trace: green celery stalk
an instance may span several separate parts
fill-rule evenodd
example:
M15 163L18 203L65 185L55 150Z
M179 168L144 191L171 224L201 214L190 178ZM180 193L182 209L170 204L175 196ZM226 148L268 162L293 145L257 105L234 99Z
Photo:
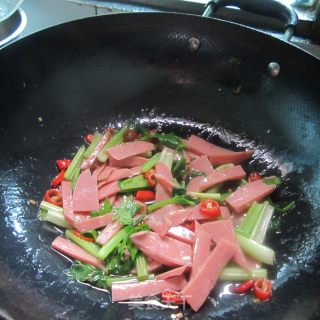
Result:
M225 267L219 276L220 280L227 281L238 281L251 280L251 279L255 280L261 278L267 278L267 270L262 268L255 268L251 269L251 274L249 274L244 270L242 268L236 267Z
M40 209L46 210L46 211L50 210L51 211L55 211L60 213L63 214L63 208L50 203L43 200L40 204Z
M191 205L195 205L196 203L196 201L191 198L188 198L188 196L182 195L178 195L171 198L160 201L148 206L148 212L151 212L158 209L170 204L174 204Z
M249 238L247 233L246 233L240 229L238 228L240 227L235 227L234 229L235 233L244 237Z
M159 161L163 163L171 170L173 162L174 154L174 153L171 149L165 148L164 148L161 153Z
M120 181L118 182L120 188L122 192L129 192L138 190L143 189L150 188L150 186L148 182L144 177L143 175L139 175Z
M252 257L259 262L261 262L269 265L273 265L275 260L275 255L274 251L270 248L260 244L255 241L252 240L242 236L238 234L236 234L239 244L242 250L247 254Z
M108 242L101 247L98 253L98 255L97 257L102 260L105 260L110 254L119 244L127 235L127 233L125 229L122 229L114 235Z
M148 265L147 261L144 255L141 252L136 258L135 263L137 275L138 280L141 281L147 280L149 278Z
M153 168L155 165L160 159L161 153L158 153L154 154L143 166L142 164L141 171L143 173L144 173Z
M175 203L173 199L174 198L168 198L170 199L163 200L155 203L148 206L148 212L152 212L165 206L171 204Z
M193 197L201 199L210 199L218 201L220 201L220 197L221 197L220 193L207 193L191 192L187 192L187 194L192 196Z
M220 200L220 202L224 202L227 197L233 193L231 192L224 192L226 193L221 193Z
M245 234L247 238L250 238L252 232L260 218L263 209L263 205L256 202L254 202L250 207L245 217L241 223L238 229L242 231L242 234Z
M60 227L62 227L68 229L72 228L72 227L65 219L63 213L57 211L51 210L50 209L47 211L43 209L42 208L40 215L41 220L44 221L52 223Z
M66 237L74 242L81 247L86 251L91 254L95 257L99 259L100 259L100 254L99 256L100 249L101 248L97 245L93 243L80 238L74 234L73 234L71 230L66 230ZM102 258L101 260L103 260Z
M221 190L224 185L225 184L221 183L219 184L218 184L215 186L204 191L206 193L217 193Z
M108 287L111 287L113 283L124 282L137 282L138 280L136 276L125 276L119 277L113 276L109 276L107 277L106 278L106 282ZM155 275L154 274L150 274L146 280L151 280L155 279Z
M86 158L88 158L95 149L99 143L103 136L103 135L97 132L94 135L93 139L91 143L87 148L84 153L83 157Z
M98 160L101 162L106 162L108 159L107 151L108 149L117 145L123 142L124 135L125 135L129 127L125 126L111 138L109 142L105 145L101 151L98 156Z
M235 164L229 163L225 164L223 164L215 168L215 170L222 170L227 169L235 166L233 165Z
M125 276L119 277L113 276L110 276L106 277L106 283L108 287L111 287L113 283L118 282L134 282L138 281L137 277L135 276Z
M264 201L263 208L261 213L260 218L251 234L250 238L260 244L262 244L263 243L269 226L271 222L271 218L272 218L274 212L274 208L270 205L268 201Z
M81 147L77 152L72 161L70 165L65 173L64 178L65 180L72 181L74 174L76 170L80 165L83 158L83 155L85 151L85 147Z
M72 189L73 191L75 187L81 171L80 167L76 167L78 168L75 168L74 174L72 180Z

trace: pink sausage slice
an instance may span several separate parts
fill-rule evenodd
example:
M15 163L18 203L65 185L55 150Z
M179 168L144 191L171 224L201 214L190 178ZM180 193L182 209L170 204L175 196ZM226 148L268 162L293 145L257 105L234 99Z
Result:
M117 232L121 230L123 226L117 221L113 221L115 222L112 222L105 227L99 235L96 240L96 242L102 245L108 242Z
M85 221L76 222L75 221L74 226L78 231L82 232L86 232L100 228L104 227L110 223L112 222L112 214L104 214L106 215L91 218Z
M63 208L64 216L68 223L70 223L72 226L74 222L73 202L72 191L72 183L68 181L64 180L63 180L61 184L61 191L63 202Z
M165 185L160 182L162 181L157 181L156 188L156 195L155 200L156 202L164 200L171 198L172 194L172 188L167 189L167 182ZM155 174L163 176L167 181L172 182L173 182L173 177L171 171L164 163L160 162L157 162L155 166Z
M121 160L116 160L112 158L110 158L110 166L116 167L119 168L129 168L141 166L145 164L148 160L149 159L139 156L134 156Z
M102 185L99 189L98 192L98 197L99 201L103 201L107 196L108 198L115 195L121 191L118 185L118 181L115 181L110 183Z
M104 266L102 262L96 258L91 255L83 249L77 245L70 241L60 236L58 236L51 244L52 248L74 259L91 265L100 269L104 269Z
M207 175L211 174L214 171L211 163L206 155L204 155L199 158L192 161L190 164L191 169L205 173Z
M254 201L259 201L269 195L275 190L276 186L274 185L269 185L265 183L261 180L257 180L239 188L228 197L227 196L226 202L230 208L234 211L239 214L245 212L250 206Z
M192 262L192 250L191 246L187 244L166 236L162 237L158 234L154 232L148 231L144 231L133 234L131 237L132 242L134 243L136 247L142 251L148 256L153 259L165 265L170 266L179 266L186 265L191 266Z
M247 271L251 272L250 264L248 262L238 243L233 227L232 221L229 219L224 220L216 221L207 223L202 224L201 226L204 230L210 234L211 238L216 244L222 239L228 240L229 242L234 244L235 248L234 255L234 261L240 266Z
M110 136L109 132L105 132L107 133L103 136L94 150L89 156L87 159L82 162L81 167L80 165L81 170L85 170L91 167L95 162L100 152L103 148L109 141L110 140Z
M210 251L212 243L210 234L207 233L201 226L197 221L196 224L196 228L195 241L193 247L193 262L191 270L190 279L190 280L195 277L210 254L211 251Z
M240 165L239 165L221 170L217 170L213 172L206 177L202 178L201 182L199 184L199 192L201 192L207 189L223 182L237 180L245 178L246 174L245 172Z
M148 152L154 150L154 146L152 143L143 141L132 141L134 142L129 142L120 144L111 148L109 148L107 152L110 158L117 160L121 160Z
M151 280L139 282L120 282L112 284L112 302L118 301L134 299L145 297L153 296L159 294L167 289L177 290L181 290L187 283L187 282L184 276L179 276L177 277L173 277L169 279L163 280Z
M193 244L195 237L195 233L192 231L182 226L176 226L170 228L167 233L168 236L175 239L188 244L191 245Z
M198 311L203 304L206 300L211 291L214 287L218 279L221 272L230 260L234 254L234 246L229 242L225 240L221 240L211 253L195 276L190 280L185 288L181 291L182 295L186 298L187 303L189 304L194 311Z
M77 181L73 194L73 210L79 212L86 212L98 210L99 208L98 194L97 179L96 175L92 176L89 169L87 169L81 173Z
M184 273L188 268L187 266L180 266L182 267L175 268L168 271L160 274L156 276L156 280L163 280L174 277L183 275Z
M207 155L210 161L214 165L218 165L222 164L229 163L239 164L249 159L252 155L254 151L245 151L235 152L215 145L195 135L191 135L186 141L188 148L193 152L199 155Z

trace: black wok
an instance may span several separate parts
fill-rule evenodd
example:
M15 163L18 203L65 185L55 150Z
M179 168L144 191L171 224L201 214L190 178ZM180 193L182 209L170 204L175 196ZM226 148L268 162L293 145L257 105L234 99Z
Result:
M194 133L235 150L255 148L254 158L246 166L249 171L281 175L284 182L272 199L279 201L297 200L296 208L285 216L279 233L270 233L267 243L277 251L277 265L270 270L270 277L274 279L274 296L269 303L254 304L251 296L221 296L223 284L212 295L218 302L216 307L208 300L199 313L184 312L191 319L319 319L320 284L319 279L320 247L319 186L320 88L319 83L320 61L292 45L245 27L230 23L193 16L170 14L126 14L90 18L65 24L40 32L15 43L0 52L1 139L0 170L1 187L0 222L0 307L16 319L168 319L173 312L153 309L129 308L125 305L111 304L108 294L79 283L70 282L63 271L70 266L69 262L51 250L49 245L56 235L56 230L37 220L37 207L28 204L29 199L40 200L55 173L54 159L69 157L83 141L82 136L96 128L102 129L109 125L134 118L145 126L175 132L183 136ZM267 70L268 63L275 61L281 66L280 75L271 78ZM189 50L188 40L193 37L200 41L198 50Z

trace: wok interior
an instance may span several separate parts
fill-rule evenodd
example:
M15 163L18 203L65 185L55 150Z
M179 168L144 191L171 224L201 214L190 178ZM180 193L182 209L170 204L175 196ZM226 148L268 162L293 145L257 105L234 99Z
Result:
M284 182L272 199L284 202L296 200L298 206L284 218L280 234L269 234L268 243L277 253L277 265L269 272L275 279L275 295L271 302L256 306L249 297L219 296L224 285L211 296L219 299L217 308L208 302L199 313L188 315L193 319L220 316L230 319L269 318L271 314L279 319L291 313L301 315L300 319L307 319L316 311L319 292L316 283L319 261L319 224L318 207L319 181L317 177L320 128L318 104L320 91L315 79L320 63L313 58L275 39L231 24L189 16L160 14L134 14L87 19L53 28L25 39L0 52L0 63L3 67L0 82L3 115L1 119L1 143L3 150L0 160L1 180L1 207L5 218L0 221L0 229L5 238L0 244L1 253L0 265L4 271L0 278L0 292L6 309L14 315L18 313L28 319L40 319L44 317L64 317L89 319L94 316L109 319L117 318L158 319L173 312L168 311L131 309L117 304L110 304L104 293L77 283L71 283L63 272L70 264L64 259L50 250L50 244L57 232L37 220L37 208L28 205L28 198L40 200L55 173L54 159L70 157L83 142L84 135L97 129L102 130L112 124L117 126L128 120L167 132L172 131L184 137L194 133L222 146L237 150L252 148L256 150L253 159L245 165L247 172L258 171L266 175L281 175ZM273 78L267 74L267 64L273 60L281 66L280 76ZM189 37L197 37L200 41L200 48L192 53L188 48ZM11 296L19 296L26 302L21 305ZM234 94L234 89L241 85L240 95ZM237 59L237 63L230 63L232 57ZM302 283L307 291L300 291Z

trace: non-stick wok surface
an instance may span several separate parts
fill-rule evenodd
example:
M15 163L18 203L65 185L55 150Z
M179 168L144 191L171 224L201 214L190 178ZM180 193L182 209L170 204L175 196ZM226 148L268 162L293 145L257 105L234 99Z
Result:
M54 159L70 157L83 142L82 135L113 124L118 125L130 118L146 126L174 132L183 136L194 133L235 150L255 148L254 158L246 166L246 170L282 175L284 182L272 199L285 202L296 200L296 208L284 217L280 232L269 234L268 244L276 250L277 263L270 271L270 277L274 279L274 295L268 303L254 303L251 296L235 296L223 294L224 283L211 295L217 302L216 306L209 299L198 314L185 310L188 319L319 319L320 285L319 281L320 243L319 193L320 111L319 61L291 45L244 27L220 21L191 16L168 14L128 14L91 18L65 24L41 32L17 42L0 52L0 95L1 99L0 172L1 203L0 236L0 307L16 319L168 319L173 312L115 304L111 304L108 294L79 283L70 282L64 271L71 264L49 248L58 230L37 220L37 208L28 204L29 199L40 201L55 174ZM282 67L277 77L270 77L266 66L273 61ZM188 40L193 37L201 42L197 51L188 49ZM235 95L233 89L241 87Z

